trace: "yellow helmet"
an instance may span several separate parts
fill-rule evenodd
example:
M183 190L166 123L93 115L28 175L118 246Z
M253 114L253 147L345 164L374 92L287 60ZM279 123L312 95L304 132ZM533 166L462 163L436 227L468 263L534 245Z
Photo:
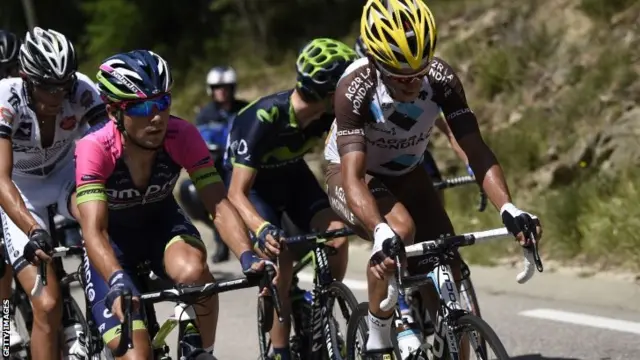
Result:
M420 70L433 58L437 39L437 31L434 18L430 10L422 0L368 0L364 7L361 19L360 29L362 38L369 54L376 60L381 63L395 69Z

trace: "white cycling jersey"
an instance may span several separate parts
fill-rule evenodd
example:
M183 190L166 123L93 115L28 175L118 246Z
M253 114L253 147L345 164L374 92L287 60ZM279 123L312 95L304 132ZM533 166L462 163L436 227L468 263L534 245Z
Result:
M380 72L370 63L368 58L361 58L352 63L346 70L338 83L334 97L334 106L336 117L327 140L324 154L326 159L333 163L340 163L340 154L356 149L366 152L366 170L372 173L395 176L408 173L422 161L435 121L441 113L455 132L461 134L477 127L477 122L467 103L462 86L453 69L443 59L435 58L429 63L427 72L422 81L422 86L417 98L410 102L399 102L394 100L382 80Z
M21 78L10 78L0 81L0 138L10 138L13 145L13 175L20 177L35 177L44 178L73 159L75 140L79 139L87 129L87 122L105 116L105 107L93 82L85 74L77 73L77 82L56 118L55 138L52 145L44 149L41 144L41 135L36 115L30 105L24 82Z
M57 213L72 220L68 207L71 195L75 188L75 172L74 159L75 143L88 129L88 124L106 117L105 107L93 82L85 75L77 73L77 82L71 90L56 118L54 141L50 147L44 149L41 144L41 134L38 120L30 105L24 82L21 78L11 78L0 81L0 138L11 139L13 147L13 167L12 180L18 189L27 208L42 229L49 229L49 207L54 204ZM2 221L7 259L17 273L28 264L23 256L24 247L29 240L27 236L12 220L4 210L0 209L0 217Z

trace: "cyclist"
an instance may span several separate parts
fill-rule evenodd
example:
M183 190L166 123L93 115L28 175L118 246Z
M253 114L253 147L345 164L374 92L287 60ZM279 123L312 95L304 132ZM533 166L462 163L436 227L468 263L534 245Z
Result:
M331 204L337 212L365 237L373 240L372 256L368 266L369 336L366 345L368 359L381 359L393 357L391 336L392 312L383 312L378 305L386 296L388 273L393 270L394 261L381 254L382 244L389 239L399 237L405 244L435 238L442 234L453 234L453 227L434 189L427 173L420 163L436 118L442 113L490 200L500 211L503 222L523 246L529 243L523 232L531 231L539 238L541 230L538 218L513 206L501 168L494 154L484 142L480 133L477 120L467 103L462 84L452 68L444 60L434 57L437 34L433 16L424 2L415 0L368 0L363 9L361 21L361 36L367 48L367 56L354 62L345 72L336 89L335 100L336 121L325 149L325 158L330 162L326 172ZM412 257L407 264L410 273L425 271ZM436 296L430 288L429 304L431 319L435 314ZM452 265L456 280L460 279L460 257Z
M473 176L473 172L468 164L467 158L464 152L460 147L457 142L447 123L441 115L435 119L435 125L447 138L450 145L456 154L466 165L467 172ZM433 143L429 142L424 153L423 165L434 183L442 181L442 176L438 166L431 152ZM355 44L354 49L360 58L366 57L366 46L362 40L362 36L358 36ZM444 203L444 190L438 190L438 195L441 201Z
M112 349L117 346L123 314L120 305L120 296L125 288L132 291L137 309L139 302L138 293L132 279L137 264L149 260L152 271L159 276L168 277L176 283L201 284L214 281L206 263L206 250L196 228L187 218L172 196L172 192L182 168L187 170L206 207L214 216L215 224L234 253L240 259L245 275L257 274L265 264L254 255L242 220L225 197L225 190L204 142L193 125L170 114L172 77L167 62L152 51L138 50L112 56L101 64L97 78L110 120L92 128L89 134L77 143L76 166L77 201L86 250L83 262L87 264L85 292L92 308L92 313L105 343ZM204 351L213 352L218 313L218 298L214 295L195 308L202 333ZM137 311L133 325L133 349L127 353L127 359L147 359L150 355L149 336Z
M32 264L49 259L46 253L51 250L51 237L49 233L47 207L55 204L60 215L70 219L76 212L69 202L73 187L73 153L75 140L79 139L89 123L95 123L105 118L106 113L98 93L90 79L77 71L76 55L72 44L64 35L52 30L45 30L37 27L27 34L19 52L19 78L11 78L0 81L0 161L0 215L3 223L6 254L24 290L29 294L34 285L37 269ZM86 351L80 342L82 327L61 317L62 311L61 293L50 263L48 285L39 297L31 299L34 317L31 339L31 354L33 359L50 359L59 358L58 333L62 318L65 340L64 354L83 356Z
M231 120L234 115L249 103L236 98L237 74L231 66L216 66L209 71L206 78L206 92L212 99L205 107L201 109L196 118L196 123L201 134L208 142L212 142L221 149L226 148L226 141ZM192 218L209 223L210 219L203 217L205 210L191 181L187 180L180 185L180 196L181 204ZM215 252L212 257L212 262L217 263L227 261L229 257L229 250L213 226L214 238L216 245Z
M230 182L229 197L252 232L261 248L266 246L266 256L278 255L281 274L279 285L285 323L279 323L276 316L270 334L276 359L286 360L292 358L289 350L290 312L289 293L292 277L293 254L288 250L280 248L278 241L285 234L278 226L285 211L295 225L304 231L343 228L343 224L331 209L326 195L303 158L325 135L333 121L332 98L336 83L342 73L355 57L354 51L346 45L333 39L317 38L305 45L299 54L296 62L297 84L295 88L263 97L241 111L235 119L230 132L225 163L226 180ZM332 241L339 254L329 258L333 276L341 280L345 275L348 253L346 238L340 238Z
M0 80L6 78L19 76L18 71L18 56L21 43L20 39L14 34L4 30L0 30ZM0 280L0 298L5 299L9 298L11 293L11 288L13 277L13 272L11 266L7 264ZM14 346L23 342L23 340L17 330L17 326L12 315L9 320L10 338L9 337L10 346ZM5 261L4 250L0 254L0 261ZM0 114L4 108L0 107ZM2 229L0 230L1 235Z

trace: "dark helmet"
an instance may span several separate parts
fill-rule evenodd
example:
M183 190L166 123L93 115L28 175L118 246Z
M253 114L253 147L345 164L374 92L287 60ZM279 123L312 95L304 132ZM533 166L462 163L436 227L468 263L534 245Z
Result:
M18 65L19 52L21 44L20 39L14 34L10 32L4 30L0 30L0 79L8 76L8 70Z
M103 61L96 76L99 90L104 98L110 102L133 101L154 97L170 91L173 83L171 73L167 62L160 56L150 51L144 50L137 50L115 55Z

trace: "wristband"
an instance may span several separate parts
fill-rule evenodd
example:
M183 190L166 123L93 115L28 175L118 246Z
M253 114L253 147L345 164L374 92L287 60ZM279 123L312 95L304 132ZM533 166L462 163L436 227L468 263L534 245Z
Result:
M254 232L257 237L264 229L265 228L271 224L267 221L265 221L257 228L258 229Z

